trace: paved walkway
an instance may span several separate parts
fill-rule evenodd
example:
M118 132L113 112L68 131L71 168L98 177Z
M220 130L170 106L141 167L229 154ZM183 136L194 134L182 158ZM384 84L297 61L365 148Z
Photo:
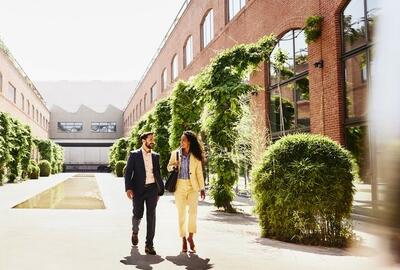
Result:
M159 256L144 256L145 221L141 227L139 248L132 248L130 242L130 226L131 206L124 193L123 180L108 174L95 174L106 208L102 210L23 209L10 209L15 205L67 179L72 174L60 174L53 177L27 181L19 184L10 184L0 187L0 270L51 269L86 269L106 270L123 269L269 269L277 270L282 269L377 269L382 267L382 248L377 237L372 233L376 230L373 226L360 222L356 224L357 234L362 240L359 247L346 250L296 245L260 238L257 219L249 214L251 207L244 202L236 201L235 205L243 209L244 213L233 215L220 212L215 209L210 201L202 202L199 208L199 232L196 236L198 255L191 256L180 254L180 240L177 235L177 216L172 195L164 196L159 200L155 246Z

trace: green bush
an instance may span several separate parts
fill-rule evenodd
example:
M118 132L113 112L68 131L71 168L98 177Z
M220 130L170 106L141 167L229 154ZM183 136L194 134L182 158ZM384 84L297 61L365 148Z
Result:
M354 191L353 181L356 177L354 170L354 163L349 152L333 141L320 135L298 134L284 137L268 148L261 164L253 173L253 196L256 203L255 210L259 217L263 236L278 239L284 241L315 245L320 245L340 247L346 246L353 236L351 226L348 219L351 211Z
M31 159L30 158L29 165L36 166L38 165L36 161L37 160Z
M115 172L116 172L117 177L123 177L124 173L123 175L123 170L126 165L126 161L120 160L121 161L117 161L116 166Z
M30 164L28 167L28 175L29 179L38 179L39 177L40 170L39 166Z
M1 185L6 181L5 177L7 174L8 168L7 166L11 158L10 151L11 145L10 141L11 129L11 122L10 118L8 114L3 112L0 112L0 185Z
M171 101L170 98L159 101L156 105L154 111L154 116L155 120L154 122L153 129L155 133L156 143L154 149L155 152L159 153L160 157L161 176L164 178L168 175L167 167L169 160L170 156L169 137L170 136L168 128L171 121Z
M40 176L42 177L46 177L50 175L51 173L51 163L49 161L45 160L41 160L38 165L40 170Z

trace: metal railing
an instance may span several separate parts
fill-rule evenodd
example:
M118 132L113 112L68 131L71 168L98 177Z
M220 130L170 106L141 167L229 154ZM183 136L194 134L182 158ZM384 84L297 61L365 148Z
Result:
M161 50L162 50L166 43L171 33L172 33L180 19L186 10L192 0L185 0L182 5L175 18L164 37L157 50L151 59L144 72L134 90L130 97L128 102L124 109L124 111L126 110L135 94L143 82L148 72L157 58Z

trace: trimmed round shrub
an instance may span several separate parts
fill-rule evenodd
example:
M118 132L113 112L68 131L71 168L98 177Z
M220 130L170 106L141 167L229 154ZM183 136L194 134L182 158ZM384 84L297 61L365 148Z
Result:
M126 165L126 161L120 160L119 162L118 160L115 166L115 172L118 178L119 177L123 177L124 174L123 173L124 168Z
M253 173L252 189L254 198L256 203L255 210L259 217L263 237L268 237L284 241L306 244L340 247L346 246L353 237L352 228L349 219L352 205L354 190L353 181L356 177L353 160L350 153L338 144L330 139L321 135L303 134L285 136L268 148L259 167Z
M40 170L39 166L35 166L31 164L31 165L28 166L28 175L29 179L38 179L39 177Z
M40 176L42 177L46 177L50 175L51 173L51 163L49 161L45 160L41 160L38 165L40 170Z

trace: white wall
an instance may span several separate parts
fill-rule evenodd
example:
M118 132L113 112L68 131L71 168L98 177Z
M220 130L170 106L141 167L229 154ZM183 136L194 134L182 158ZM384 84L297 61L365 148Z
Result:
M111 147L64 147L65 164L109 164L108 158L108 154Z

